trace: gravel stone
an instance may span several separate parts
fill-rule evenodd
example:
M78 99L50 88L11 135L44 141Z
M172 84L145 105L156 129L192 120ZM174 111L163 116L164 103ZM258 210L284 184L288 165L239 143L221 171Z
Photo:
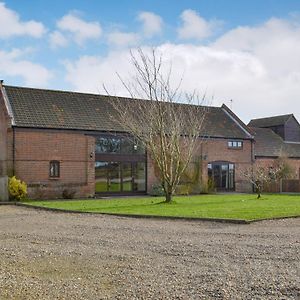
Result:
M300 299L300 218L266 221L254 223L249 225L175 220L140 219L111 216L49 212L14 206L0 206L0 299L163 299Z

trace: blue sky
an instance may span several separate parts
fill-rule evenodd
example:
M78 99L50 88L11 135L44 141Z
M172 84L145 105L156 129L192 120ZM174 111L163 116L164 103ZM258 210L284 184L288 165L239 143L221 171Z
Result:
M125 94L116 75L116 71L125 76L129 74L131 69L128 60L128 51L137 47L155 46L162 52L166 60L173 63L175 70L174 83L184 73L182 88L189 91L196 89L201 93L206 92L213 105L230 104L231 98L233 110L246 122L251 118L287 113L294 113L300 120L300 0L277 0L243 1L239 0L157 1L98 1L94 0L56 1L24 1L16 0L0 1L0 77L6 84L91 92L103 92L102 83L120 95Z

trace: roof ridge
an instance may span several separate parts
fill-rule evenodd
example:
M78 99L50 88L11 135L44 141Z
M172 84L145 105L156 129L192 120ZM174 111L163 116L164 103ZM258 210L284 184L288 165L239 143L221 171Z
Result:
M3 85L4 87L21 89L34 90L49 92L65 93L68 94L85 95L96 96L108 98L112 97L116 97L120 99L131 100L135 100L150 101L152 100L140 98L136 98L121 96L113 95L109 95L94 93L90 93L75 91L63 90L51 89L27 87L23 87L11 85ZM175 105L199 106L197 104L193 104L181 102L173 102L174 106ZM213 108L221 109L221 107L219 106L199 105L202 107ZM170 103L168 102L167 102L165 103Z
M290 114L277 115L268 117L257 118L251 119L249 123L252 121L267 119L274 118L289 116L289 117L294 115L292 114L294 113L290 113Z

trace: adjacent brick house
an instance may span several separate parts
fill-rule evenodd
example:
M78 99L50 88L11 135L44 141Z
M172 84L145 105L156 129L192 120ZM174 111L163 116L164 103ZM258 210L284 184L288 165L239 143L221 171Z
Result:
M118 194L145 193L150 191L152 186L157 180L154 167L145 150L133 139L128 139L128 135L119 124L109 117L113 109L109 97L91 94L6 86L1 84L0 103L0 146L1 174L15 175L27 183L30 197L43 198L50 198L61 197L63 193L76 193L75 197L84 197L93 196L97 193L102 194ZM230 190L240 192L251 192L251 186L240 175L242 169L251 167L255 158L255 142L253 132L224 104L222 107L210 107L206 117L205 127L201 133L201 137L204 141L196 154L201 160L201 181L206 183L209 176L213 179L218 190ZM123 101L130 101L124 97Z
M268 168L273 165L275 161L279 158L285 159L293 171L290 175L292 180L287 180L283 181L283 186L279 186L279 184L272 185L270 191L275 192L283 191L284 192L300 192L300 180L299 182L300 174L300 125L292 113L287 115L275 116L271 117L251 120L248 125L249 128L253 134L255 141L254 153L255 163Z

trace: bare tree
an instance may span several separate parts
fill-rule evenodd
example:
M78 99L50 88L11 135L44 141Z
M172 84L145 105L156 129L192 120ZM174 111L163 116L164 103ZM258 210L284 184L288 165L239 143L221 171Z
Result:
M174 89L171 84L172 67L164 68L162 55L158 55L157 51L153 48L150 54L146 54L143 50L139 49L135 53L131 52L131 59L135 72L132 78L127 83L122 77L118 75L123 85L131 97L125 100L110 95L105 87L104 87L114 108L113 119L118 121L124 130L129 133L144 146L159 172L160 182L165 193L165 202L171 202L177 186L184 171L185 171L202 140L200 137L202 131L207 108L202 106L205 97L199 97L197 93L186 94L181 91L181 81ZM186 104L178 104L184 100Z
M273 166L274 168L278 170L276 175L276 179L279 180L286 179L290 179L296 176L296 174L295 170L291 165L287 156L281 155L274 161Z
M257 199L261 198L261 194L263 191L265 185L272 182L277 182L285 178L290 178L292 170L288 163L286 159L280 157L273 162L273 163L268 166L263 165L257 162L250 168L243 170L241 174L246 180L253 184L254 187L257 194Z

